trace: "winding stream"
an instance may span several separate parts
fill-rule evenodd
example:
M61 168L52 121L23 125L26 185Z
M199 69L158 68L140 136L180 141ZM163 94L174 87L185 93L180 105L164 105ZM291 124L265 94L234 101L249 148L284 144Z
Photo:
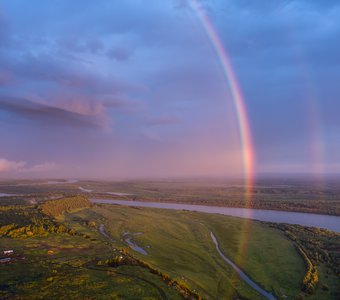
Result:
M142 248L133 242L131 237L127 238L125 240L130 247L131 248L136 251L144 255L148 255L148 253Z
M113 242L115 241L109 236L110 235L106 232L104 224L100 224L99 229L100 233L110 241Z
M218 241L212 232L210 232L211 237L216 247L216 249L219 254L223 260L227 262L238 274L242 279L244 281L263 296L270 300L276 300L276 298L270 293L261 288L261 287L250 279L243 271L228 258L225 256L219 247Z

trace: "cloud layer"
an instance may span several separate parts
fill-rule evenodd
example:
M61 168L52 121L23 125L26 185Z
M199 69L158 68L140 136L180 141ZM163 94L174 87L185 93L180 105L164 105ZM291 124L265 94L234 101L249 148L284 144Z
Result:
M45 172L49 172L54 171L58 169L58 165L56 163L50 162L45 162L40 164L28 166L27 162L21 161L11 161L4 158L0 158L0 174L2 173L9 174L26 173L30 173L37 174L38 176L45 173Z
M1 160L1 168L7 172L44 171L45 176L123 177L194 176L238 174L242 173L242 162L239 132L235 110L218 58L197 15L186 0L177 0L138 2L129 0L118 3L106 0L99 3L78 0L70 1L15 0L2 2L0 6L0 128L0 157L9 158ZM340 172L335 166L340 166L340 136L339 101L340 87L337 82L340 75L340 43L339 2L333 1L283 0L279 1L212 0L200 1L229 55L245 97L256 153L257 172Z

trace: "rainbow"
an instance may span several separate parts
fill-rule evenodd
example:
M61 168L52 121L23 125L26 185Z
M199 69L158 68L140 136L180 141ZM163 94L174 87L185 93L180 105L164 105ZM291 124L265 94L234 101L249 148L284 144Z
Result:
M254 164L254 149L252 142L251 134L245 102L234 71L225 49L217 33L217 32L204 9L198 0L190 0L191 7L197 15L202 24L213 47L220 61L226 81L231 92L233 102L236 110L237 118L240 134L243 167L243 171L245 179L247 202L247 206L251 207L251 193L253 184Z
M245 184L245 195L246 205L248 208L252 207L252 195L254 171L254 160L255 152L253 147L249 122L245 102L233 68L229 59L227 53L217 32L204 9L198 0L190 0L189 2L191 7L198 17L202 24L204 29L219 59L228 86L231 92L232 99L235 107L239 130L243 165L243 169ZM249 219L244 219L241 234L242 235L236 263L242 268L242 264L247 251L249 238L250 227L250 223ZM235 273L230 282L234 282L238 280L236 273ZM227 299L232 298L232 290L228 291Z

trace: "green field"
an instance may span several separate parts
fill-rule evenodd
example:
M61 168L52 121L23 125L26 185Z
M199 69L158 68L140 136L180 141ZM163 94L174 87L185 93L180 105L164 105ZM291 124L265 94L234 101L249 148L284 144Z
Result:
M319 270L319 284L315 293L311 296L301 292L302 282L307 270L304 259L297 250L296 243L286 237L287 228L274 228L269 224L226 216L183 211L128 207L111 205L95 205L88 207L88 203L78 197L74 197L55 203L56 199L49 204L58 205L58 215L53 218L43 213L42 206L18 207L2 207L0 225L5 226L12 223L16 225L5 234L5 229L0 242L0 250L13 249L15 253L11 262L0 265L0 275L1 299L179 299L198 299L198 295L204 299L264 299L261 295L245 283L236 273L219 255L209 233L214 233L224 254L234 262L255 282L267 291L271 292L279 299L337 299L338 279L326 265L321 264ZM147 252L146 256L128 246L127 238ZM312 239L301 229L293 227L295 236L303 232L306 241ZM120 254L124 256L123 263L113 263ZM325 243L334 237L329 233L323 237ZM339 244L328 244L331 250ZM183 293L186 289L191 293Z
M110 249L97 242L90 243L82 238L73 237L69 238L54 235L47 238L34 238L17 241L6 239L1 240L0 247L10 247L23 256L24 260L12 264L2 265L0 271L1 299L10 299L14 298L23 299L181 299L177 292L170 288L154 275L139 267L124 266L117 270L112 268L98 267L91 262L95 259L110 257Z
M70 225L79 227L80 220L94 220L103 223L118 247L126 247L126 243L122 239L123 232L144 233L134 236L134 241L150 254L145 256L132 250L134 255L146 261L177 279L186 281L188 285L199 292L204 298L215 299L221 299L230 293L252 299L261 299L260 295L239 279L232 268L220 258L210 237L210 231L214 232L220 243L221 248L230 259L241 264L241 266L252 279L267 290L273 292L278 296L286 295L292 297L298 294L305 270L304 263L296 251L293 244L278 231L257 222L251 222L247 230L244 227L244 220L236 218L183 211L172 211L153 209L146 209L100 205L88 210L65 216L66 220ZM246 249L244 253L244 259L239 260L239 255L244 230L246 230Z
M299 293L305 269L303 261L298 255L292 243L285 238L281 233L257 222L251 222L248 228L244 229L245 221L241 219L228 217L190 212L161 210L157 209L140 209L125 207L118 207L107 205L96 206L92 211L84 211L76 216L86 219L92 218L96 219L101 218L113 239L120 241L123 232L143 232L135 238L138 244L147 249L150 255L135 254L176 278L184 277L188 284L199 291L205 298L220 299L229 293L254 299L260 296L243 282L239 280L233 269L220 258L210 237L210 231L214 232L219 241L222 250L233 261L241 263L240 265L251 278L269 291L273 291L277 296L284 295L292 296ZM238 256L242 241L245 235L246 249L241 260Z

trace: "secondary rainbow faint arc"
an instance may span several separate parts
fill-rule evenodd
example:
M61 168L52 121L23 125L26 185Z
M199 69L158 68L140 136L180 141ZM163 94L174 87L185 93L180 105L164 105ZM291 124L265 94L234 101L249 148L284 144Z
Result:
M241 146L243 165L246 186L247 206L251 200L251 190L253 183L254 161L254 149L252 145L252 141L251 134L246 107L236 76L224 47L213 25L209 19L201 4L196 0L190 0L191 7L197 14L214 48L222 66L223 71L230 89L232 97L235 107L240 134Z

